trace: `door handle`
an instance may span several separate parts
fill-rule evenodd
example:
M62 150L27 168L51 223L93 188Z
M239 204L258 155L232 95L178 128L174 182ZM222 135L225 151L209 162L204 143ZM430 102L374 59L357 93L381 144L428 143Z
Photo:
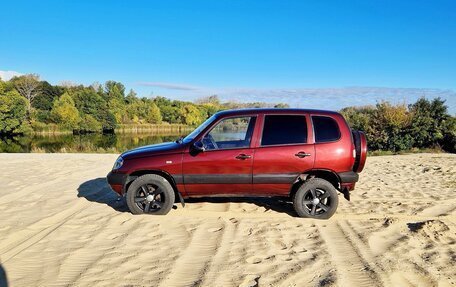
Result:
M241 154L238 155L234 158L241 160L243 160L251 158L251 155Z
M299 152L295 154L296 157L303 158L309 156L311 156L311 154L303 152Z

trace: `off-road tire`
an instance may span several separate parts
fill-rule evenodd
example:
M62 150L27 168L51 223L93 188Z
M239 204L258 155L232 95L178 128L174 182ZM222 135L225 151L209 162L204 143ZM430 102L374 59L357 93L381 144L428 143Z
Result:
M302 217L318 219L328 219L336 212L338 204L338 193L335 187L329 182L320 178L311 178L302 184L298 189L293 197L293 206L299 217ZM315 204L315 212L312 214L313 203L311 203L313 198L311 190L314 190L315 194L323 198L319 204ZM326 211L321 206L323 205ZM304 201L308 202L306 205Z
M159 175L153 174L147 174L139 177L132 182L129 187L127 192L126 199L127 204L132 214L144 214L163 215L168 213L172 208L175 201L175 194L173 188L167 179ZM164 201L160 209L156 210L152 212L147 212L143 209L138 206L139 204L135 202L135 197L137 197L137 191L143 186L154 186L161 191L159 193L164 195Z

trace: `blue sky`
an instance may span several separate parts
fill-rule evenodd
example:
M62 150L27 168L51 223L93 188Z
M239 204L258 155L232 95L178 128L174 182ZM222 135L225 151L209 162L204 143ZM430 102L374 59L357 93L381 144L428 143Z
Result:
M165 95L169 97L192 100L205 95L218 94L224 99L275 101L288 101L294 106L336 109L344 105L374 103L381 99L410 102L423 95L430 97L441 96L447 100L452 112L456 112L456 1L80 1L3 1L0 11L0 71L14 71L20 73L37 73L54 84L64 81L87 84L117 79L143 96Z

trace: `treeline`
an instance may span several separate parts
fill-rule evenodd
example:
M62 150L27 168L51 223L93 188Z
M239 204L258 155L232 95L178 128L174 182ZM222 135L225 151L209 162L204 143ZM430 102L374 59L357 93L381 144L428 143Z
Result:
M127 130L141 130L143 125L156 125L159 130L164 130L169 123L169 127L197 126L208 117L220 110L235 108L254 107L287 107L286 104L273 105L259 102L243 104L232 102L222 103L217 96L210 96L199 100L195 103L187 101L172 100L162 97L148 98L144 97L140 98L132 89L126 94L125 87L122 83L114 81L108 81L103 85L96 83L88 86L68 84L52 85L45 81L41 81L37 75L29 74L4 81L0 80L0 134L20 134L32 132L49 132L70 131L76 133L99 132L112 133L118 127L120 131Z
M0 135L10 135L34 132L59 132L64 131L76 133L102 132L109 133L117 132L164 131L181 131L186 127L197 126L208 117L220 110L253 107L289 107L285 104L273 105L259 102L251 103L221 102L216 95L200 99L195 102L172 100L163 97L141 98L131 89L126 95L124 84L114 81L108 81L103 85L95 83L89 86L66 84L52 85L45 81L41 81L37 75L25 75L6 81L0 80ZM436 148L451 152L456 152L456 118L450 115L444 101L439 98L431 100L423 98L410 105L403 104L393 105L387 102L381 102L374 106L350 107L340 110L352 127L365 132L368 140L369 150L374 151L379 150L395 152L414 149Z
M365 131L368 142L368 146L371 151L375 151L379 150L396 152L417 149L442 149L449 152L456 153L456 117L452 116L448 113L445 101L438 98L431 100L421 98L414 103L409 105L403 104L393 105L387 102L381 102L374 106L356 107L350 107L342 109L341 111L353 129Z

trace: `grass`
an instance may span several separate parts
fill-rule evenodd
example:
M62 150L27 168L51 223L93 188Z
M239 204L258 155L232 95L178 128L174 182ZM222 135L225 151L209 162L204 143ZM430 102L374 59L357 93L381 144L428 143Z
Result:
M116 133L170 133L174 133L187 132L193 130L193 127L187 125L179 124L175 124L164 123L160 124L119 124L115 130Z
M31 134L38 134L42 135L49 134L72 134L73 132L72 130L66 129L56 124L46 124L39 122L33 122L31 126L32 130Z
M111 153L118 154L123 152L116 148L117 147L113 147L107 148L97 147L92 144L83 144L85 145L72 146L68 146L55 150L51 152L47 151L43 148L39 147L32 147L30 151L32 153L97 153L102 154L107 153L105 154Z
M176 124L162 123L160 124L118 124L115 130L115 133L122 134L149 133L153 134L174 133L182 133L184 134L192 131L194 128L190 126L181 124ZM46 124L38 122L32 123L32 129L31 134L41 135L52 134L72 134L74 130L65 129L58 125L54 124Z

